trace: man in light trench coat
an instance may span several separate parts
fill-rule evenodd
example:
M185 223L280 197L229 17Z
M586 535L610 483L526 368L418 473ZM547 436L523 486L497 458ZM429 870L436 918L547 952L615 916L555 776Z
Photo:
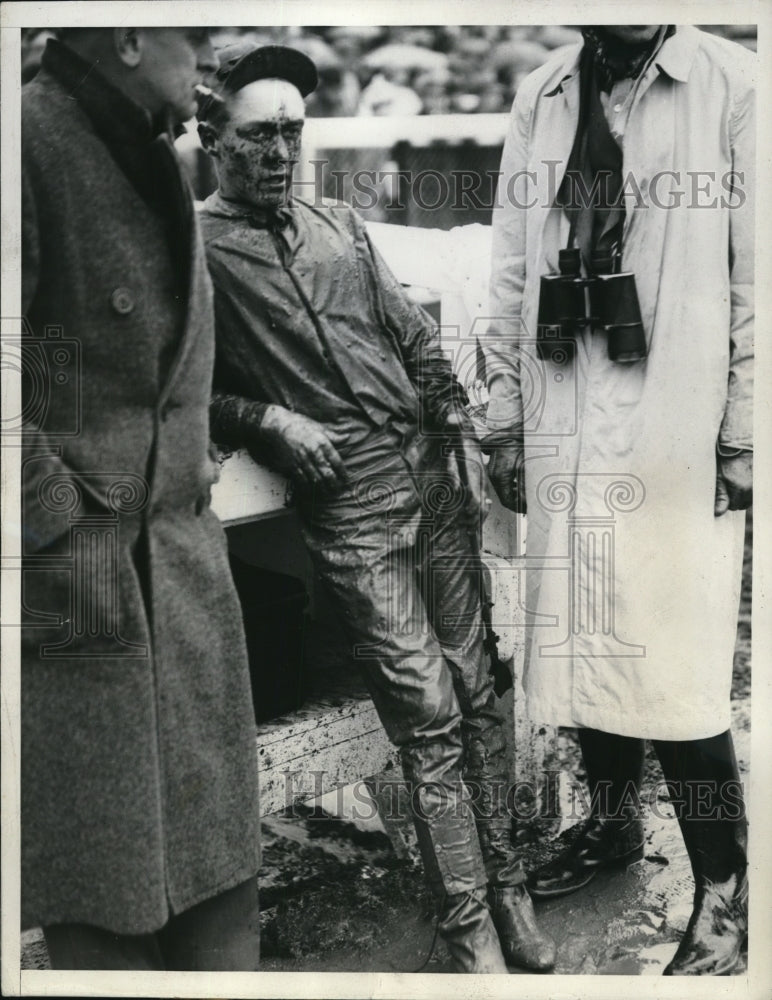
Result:
M55 969L256 969L258 956L258 824L255 726L240 609L229 571L224 534L208 503L217 465L210 456L208 412L214 352L212 294L192 200L171 145L170 132L195 113L195 87L216 64L206 30L174 28L68 29L60 41L49 41L39 74L23 90L23 305L27 331L23 346L24 409L23 520L25 625L22 636L22 926L42 925Z
M504 505L527 514L527 659L525 681L529 713L536 721L578 729L593 800L590 818L573 847L528 880L535 898L556 897L582 887L601 868L641 856L644 830L632 802L642 777L645 738L653 741L673 797L695 878L694 912L666 975L722 974L734 968L747 932L746 827L730 728L730 688L743 547L744 509L751 503L752 467L754 55L739 46L691 27L654 26L585 28L583 43L561 52L527 78L517 93L504 151L497 209L494 214L491 316L487 348L491 481ZM610 359L611 336L597 324L540 331L553 340L537 352L540 277L558 271L559 250L578 246L585 277L599 272L621 250L623 271L634 274L647 349Z

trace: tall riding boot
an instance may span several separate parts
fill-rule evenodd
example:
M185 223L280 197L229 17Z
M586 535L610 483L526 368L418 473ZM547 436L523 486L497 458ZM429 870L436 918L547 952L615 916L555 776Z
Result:
M554 898L573 892L587 885L600 870L629 864L642 857L644 834L640 813L639 793L643 774L645 745L642 740L585 728L578 731L589 784L591 812L579 835L569 848L552 861L531 874L527 884L533 898Z
M457 731L437 739L418 741L401 749L403 772L410 792L414 823L427 879L437 902L439 915L438 930L446 945L456 972L506 974L508 970L485 897L486 876L473 814L460 771L461 747L460 737Z
M475 974L509 974L486 898L485 887L457 894L447 895L440 905L438 928L450 955L456 972Z
M465 749L464 778L471 793L482 855L488 882L488 902L506 961L510 964L536 971L549 971L554 967L557 949L552 938L539 928L525 883L525 874L519 857L512 842L512 820L507 807L508 780L505 739L501 717L495 707L495 696L492 692L484 710L471 718L465 718L462 725Z
M654 743L679 821L695 880L694 907L688 925L674 957L664 971L664 975L726 975L734 969L748 936L747 829L741 783L730 730L711 738L685 742L658 741Z

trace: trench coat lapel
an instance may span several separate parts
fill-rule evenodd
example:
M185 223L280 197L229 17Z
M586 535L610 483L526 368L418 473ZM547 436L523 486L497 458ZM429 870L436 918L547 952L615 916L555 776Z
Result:
M698 40L689 28L678 28L675 34L668 38L644 74L636 90L624 142L623 179L625 197L625 219L622 238L624 247L631 247L638 242L631 235L638 213L646 215L646 260L664 260L671 213L651 204L648 185L654 176L673 167L675 161L676 131L679 127L678 92L689 76ZM650 303L650 312L644 318L647 328L653 329L659 304L662 274L646 297ZM653 279L653 272L645 273L625 254L625 266L634 268L640 286ZM639 190L645 207L636 208ZM639 115L644 115L644 121L636 121ZM635 121L634 127L629 127L629 121ZM637 259L637 249L632 256Z
M640 114L639 103L651 88L656 86L656 95L650 95L646 102L647 119L642 128L630 130L630 136L638 136L639 146L632 145L632 140L625 142L623 172L623 178L632 177L637 185L648 183L654 173L671 168L674 160L677 88L688 80L698 40L689 28L680 27L665 41L637 86L630 118ZM666 213L658 212L662 217L652 233L651 252L653 259L660 259L666 231ZM635 217L636 195L632 190L625 201L625 220L622 239L626 237ZM648 199L648 190L641 190L644 199ZM656 152L656 163L652 164L652 151ZM644 173L642 163L648 164Z
M567 168L571 150L574 142L579 116L580 90L580 78L579 69L580 49L577 53L574 63L566 67L566 72L557 87L552 92L552 97L559 105L563 119L570 127L556 127L556 135L560 135L561 145L555 177L555 191L559 190Z

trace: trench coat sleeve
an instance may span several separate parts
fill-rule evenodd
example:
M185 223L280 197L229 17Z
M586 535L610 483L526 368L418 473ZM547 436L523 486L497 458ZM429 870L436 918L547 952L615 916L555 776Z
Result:
M373 244L363 225L357 221L364 243L368 267L373 279L375 303L379 320L394 339L409 379L414 386L424 411L436 427L443 427L450 413L460 413L469 401L466 393L453 372L451 364L442 349L439 331L431 317L410 299Z
M729 219L730 233L729 253L731 308L730 333L730 352L727 401L718 441L719 451L752 450L753 444L754 288L755 112L754 89L748 88L736 97L729 128L734 175L737 180L737 189L733 191ZM738 193L743 199L738 204Z
M22 516L25 554L32 554L46 548L68 530L71 518L70 510L57 510L54 491L47 489L45 484L55 482L50 478L56 475L58 484L63 484L65 476L81 496L81 507L97 507L101 512L107 508L106 500L60 458L61 448L32 420L24 419L22 429ZM24 169L22 175L22 309L26 318L38 288L40 265L40 244L37 211L34 193ZM55 387L45 383L37 389L49 393ZM25 329L24 337L32 332Z
M492 269L490 287L490 321L485 341L485 354L489 399L486 422L489 430L513 430L522 426L523 408L520 378L519 343L521 332L520 320L526 276L526 209L515 204L508 194L514 187L513 177L526 177L531 108L527 83L519 90L513 106L502 155L499 185L492 222Z

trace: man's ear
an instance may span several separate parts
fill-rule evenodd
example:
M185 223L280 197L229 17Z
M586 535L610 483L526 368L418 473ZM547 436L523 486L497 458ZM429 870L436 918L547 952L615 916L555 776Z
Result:
M142 47L140 34L138 28L114 28L113 33L113 42L117 56L127 67L133 68L138 66L141 60L141 51Z
M219 134L215 126L208 121L202 121L198 123L198 132L202 146L206 153L215 158L219 158L218 142Z

